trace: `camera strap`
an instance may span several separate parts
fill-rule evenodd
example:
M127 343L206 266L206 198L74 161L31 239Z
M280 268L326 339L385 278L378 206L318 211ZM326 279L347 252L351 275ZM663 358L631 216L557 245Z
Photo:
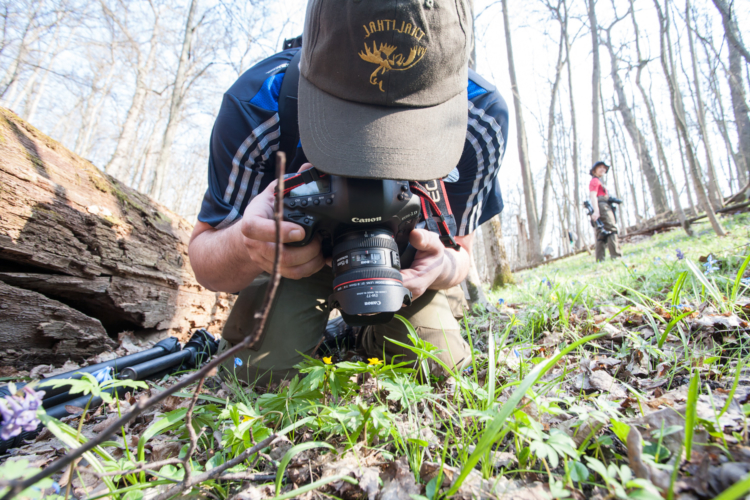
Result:
M284 181L285 186L282 197L287 195L292 190L302 185L316 181L321 178L326 177L327 174L319 172L315 167L303 171L286 177Z
M460 250L461 246L455 241L456 226L455 219L450 208L444 183L442 180L435 180L422 184L416 181L410 181L410 188L412 192L420 197L422 209L421 218L425 223L428 230L439 234L441 242L447 247L456 250Z

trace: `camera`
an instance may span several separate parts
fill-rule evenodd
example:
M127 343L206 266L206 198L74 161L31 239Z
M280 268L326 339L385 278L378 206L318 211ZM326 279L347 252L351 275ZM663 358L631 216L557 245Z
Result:
M283 220L300 225L304 230L304 240L286 244L294 247L307 245L316 235L320 235L324 256L332 258L333 280L333 291L328 300L329 307L339 309L345 322L354 327L388 322L403 305L410 305L412 296L410 291L404 287L400 268L410 266L414 251L408 244L409 235L420 219L422 205L419 197L412 192L408 181L349 178L325 174L313 168L299 173L285 176L285 188L283 194Z
M613 232L606 230L601 220L597 218L597 220L591 222L592 227L599 230L599 241L606 241L608 237L612 235ZM595 211L591 203L587 200L582 203L586 209L589 216L593 215Z

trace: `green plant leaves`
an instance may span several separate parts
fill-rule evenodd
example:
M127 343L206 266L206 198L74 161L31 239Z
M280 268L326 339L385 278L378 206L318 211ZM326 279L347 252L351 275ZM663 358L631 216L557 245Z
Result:
M326 442L313 441L299 444L289 449L282 458L279 464L275 481L275 495L277 495L278 497L281 486L281 482L286 468L293 457L300 452L315 448L323 447L335 451L335 448Z

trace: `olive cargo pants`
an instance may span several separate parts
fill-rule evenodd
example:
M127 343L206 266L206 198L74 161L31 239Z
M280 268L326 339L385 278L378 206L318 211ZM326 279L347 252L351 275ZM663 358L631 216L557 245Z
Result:
M598 199L598 206L601 220L605 229L613 233L603 241L601 239L601 231L597 227L596 234L596 240L595 253L597 262L601 262L605 260L606 254L606 248L609 248L610 257L614 259L622 256L619 245L615 216L611 206L607 201L608 197L600 196Z
M237 356L242 363L236 362L234 357L224 362L223 367L242 381L263 385L292 377L298 372L292 367L303 360L301 353L310 355L319 343L329 316L326 300L332 291L333 276L330 268L326 267L313 276L299 280L281 279L264 331L255 349L245 349ZM458 320L463 317L464 296L460 286L441 291L429 290L400 312L414 327L419 337L444 351L437 356L450 367L466 365L471 359L469 346L462 337ZM257 322L254 314L260 310L271 277L264 273L239 294L222 333L220 351L239 342L254 331ZM385 340L390 338L411 346L405 325L395 318L388 323L364 328L360 336L360 343L369 357L383 358L383 352L388 362L393 355L402 355L395 362L417 359L412 352ZM431 364L432 371L439 368Z

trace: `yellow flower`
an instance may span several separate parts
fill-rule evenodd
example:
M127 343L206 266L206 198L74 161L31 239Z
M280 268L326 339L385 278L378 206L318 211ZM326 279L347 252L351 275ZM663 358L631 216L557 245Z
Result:
M330 357L324 357L322 358L323 362L327 365L331 365L332 363L332 357L328 356Z
M375 366L379 365L383 363L383 361L378 359L379 358L368 358L368 365L375 365Z

